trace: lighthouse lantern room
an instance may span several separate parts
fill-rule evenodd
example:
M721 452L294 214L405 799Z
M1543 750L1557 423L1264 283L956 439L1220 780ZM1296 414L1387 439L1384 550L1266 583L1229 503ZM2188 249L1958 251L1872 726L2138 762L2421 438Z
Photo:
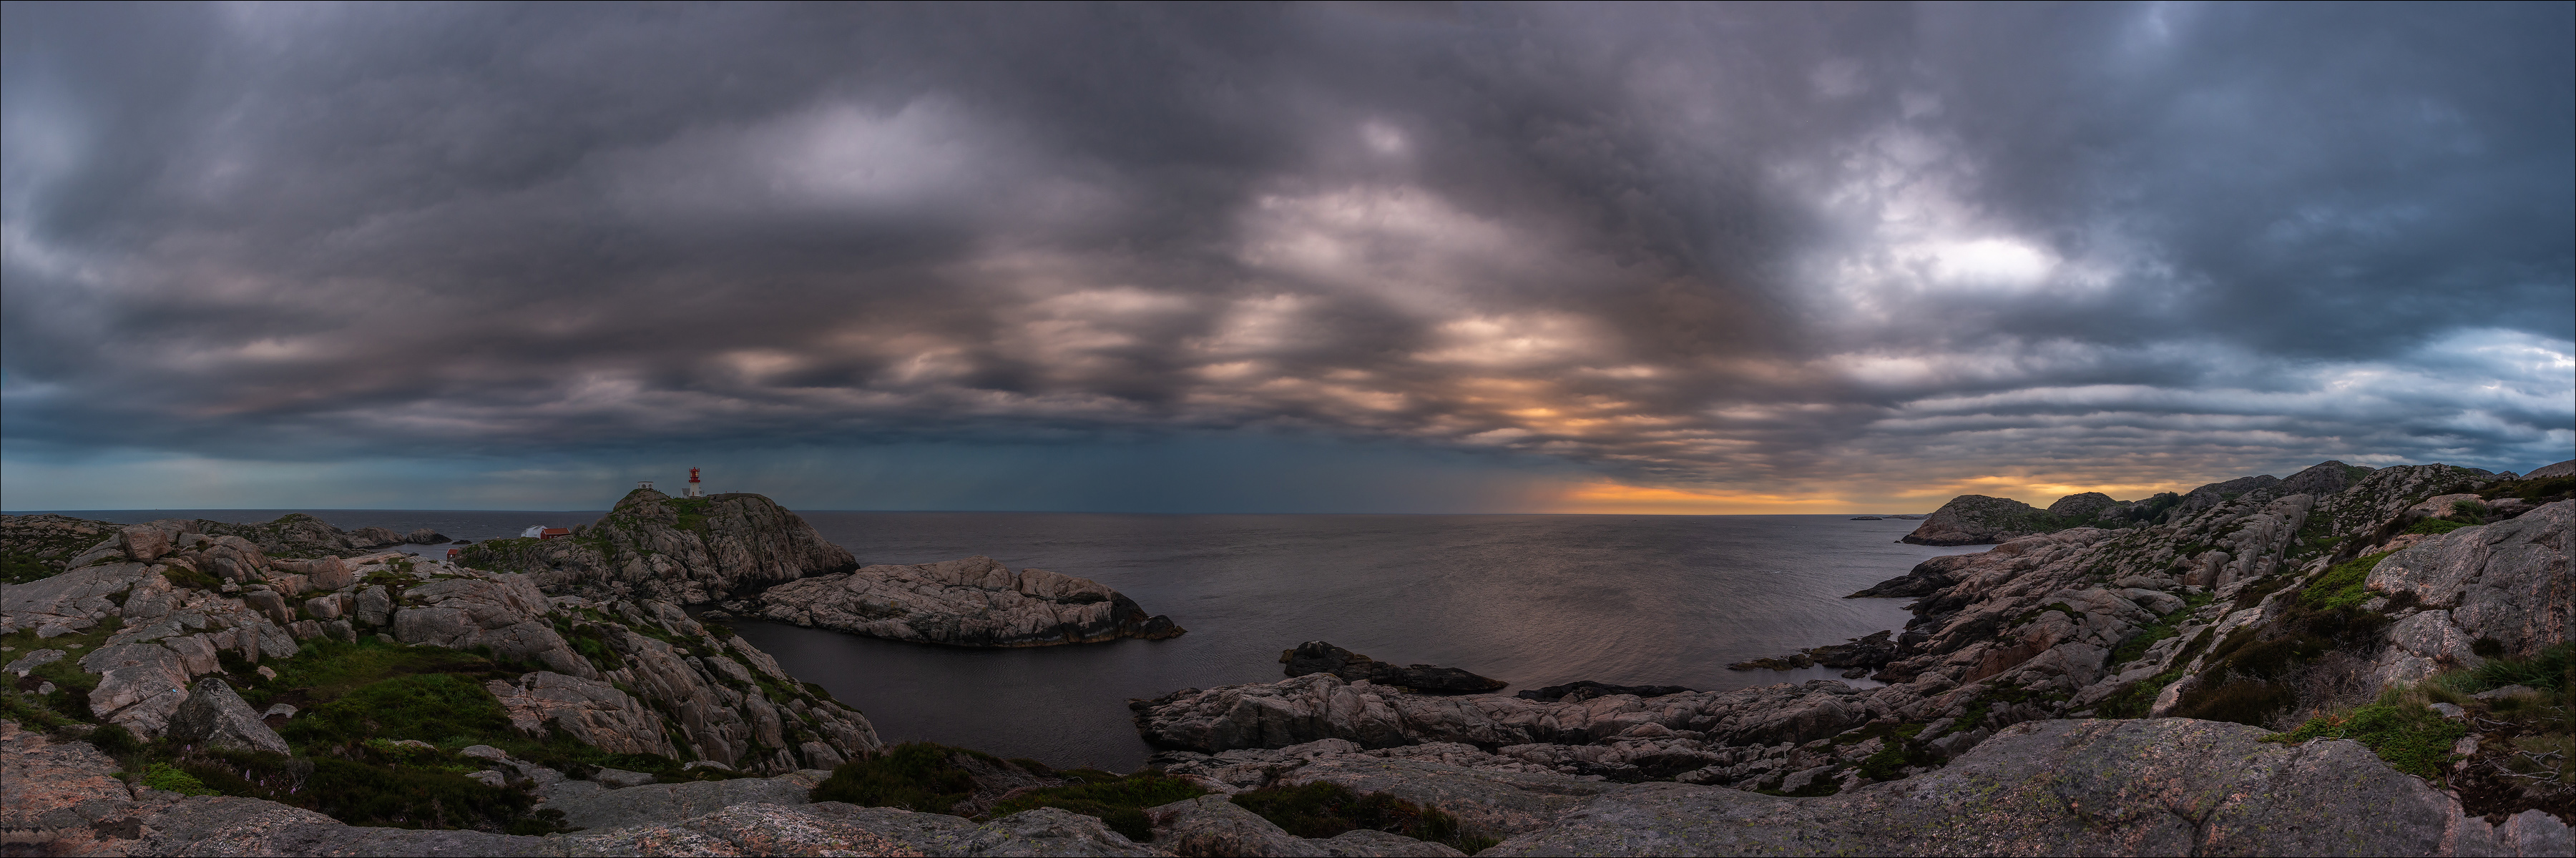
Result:
M694 498L703 497L699 473L701 469L693 467L690 471L690 476L687 483L685 497Z

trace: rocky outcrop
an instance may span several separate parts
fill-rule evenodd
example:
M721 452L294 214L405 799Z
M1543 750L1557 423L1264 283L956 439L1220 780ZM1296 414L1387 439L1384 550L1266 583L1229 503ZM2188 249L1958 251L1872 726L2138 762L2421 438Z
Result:
M406 588L401 606L392 615L392 634L401 641L457 649L488 647L500 657L543 664L550 670L595 679L599 671L575 652L544 616L553 610L547 599L525 575L441 576Z
M2015 500L1977 495L1961 495L1944 504L1916 529L1900 540L1907 543L1940 546L1972 545L2005 541L2016 537L2059 529L2058 519L2048 513Z
M1948 555L1928 559L1919 563L1905 575L1887 580L1852 594L1845 598L1906 598L1923 596L1955 584L1952 572L1974 562L1974 555Z
M55 629L95 648L62 650L96 681L85 697L85 714L151 739L165 735L190 699L191 680L227 671L221 654L233 653L245 664L298 656L300 640L327 636L351 643L364 631L411 645L485 651L501 661L541 668L488 688L532 734L554 729L616 753L645 753L708 760L759 773L829 768L882 746L865 717L796 682L769 657L738 637L719 638L671 603L550 601L526 575L491 573L389 553L348 558L261 558L258 546L184 532L151 564L113 559L0 591L0 629ZM255 577L211 589L184 564L221 550ZM588 656L566 639L565 630L598 644ZM199 698L218 693L200 682Z
M637 489L620 500L606 516L591 524L574 528L568 539L490 539L465 549L458 562L471 567L532 574L547 592L604 599L631 598L690 604L717 602L804 577L849 571L859 566L848 551L822 539L806 521L762 495L744 493L719 494L701 498L673 498L651 489Z
M2380 652L2374 673L2379 683L2416 682L2438 671L2481 664L2478 642L2490 642L2492 656L2530 658L2549 645L2576 639L2576 571L2570 570L2571 534L2576 534L2576 502L2557 502L2508 521L2459 529L2394 553L2374 566L2364 584L2370 592L2400 597L2405 606L2392 608L2388 647Z
M508 712L515 728L534 737L544 737L550 729L560 730L584 743L612 753L677 756L658 719L639 701L607 682L539 670L522 676L517 683L490 679L484 684Z
M1012 570L998 562L981 556L931 564L870 566L852 572L808 578L772 587L737 608L756 617L889 639L967 646L1019 647L1098 642L1127 638L1158 639L1173 637L1186 631L1165 616L1149 615L1131 599L1097 582L1038 569Z
M1311 641L1282 652L1280 659L1286 675L1292 677L1325 672L1353 682L1363 681L1416 693L1449 694L1488 692L1506 687L1509 683L1477 675L1462 669L1420 664L1400 667L1321 641Z

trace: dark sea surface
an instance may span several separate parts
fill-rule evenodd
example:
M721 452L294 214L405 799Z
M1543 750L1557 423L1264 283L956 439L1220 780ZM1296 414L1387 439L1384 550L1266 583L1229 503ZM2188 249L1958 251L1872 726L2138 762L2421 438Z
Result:
M1145 515L1044 513L889 513L802 512L826 538L851 549L863 563L920 563L975 555L1099 580L1190 630L1176 639L1020 649L971 649L900 643L758 621L729 623L793 673L865 712L889 741L931 740L1060 765L1133 770L1149 751L1135 733L1125 701L1183 689L1282 679L1279 653L1306 640L1325 640L1386 661L1454 666L1514 683L1510 691L1578 680L1720 689L1839 676L1830 670L1734 672L1724 665L1902 626L1906 600L1840 598L1933 556L1983 550L1897 544L1917 521L1850 521L1848 516L1390 515ZM453 537L477 540L595 520L599 513L312 510L338 527L433 528ZM68 512L117 522L177 517L264 522L287 510Z

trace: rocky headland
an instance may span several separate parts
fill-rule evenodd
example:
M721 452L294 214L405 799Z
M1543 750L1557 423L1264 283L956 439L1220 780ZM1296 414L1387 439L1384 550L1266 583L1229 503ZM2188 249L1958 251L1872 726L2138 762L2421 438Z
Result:
M859 566L850 551L825 540L801 517L759 494L729 493L697 498L674 498L653 489L639 488L622 497L599 521L571 528L569 537L553 539L520 538L488 540L462 550L458 562L471 567L526 573L545 590L594 598L643 598L685 605L707 604L754 593L765 587L810 576L849 571Z
M2576 800L2576 632L2576 464L2519 477L2436 465L2361 470L2330 463L2288 479L2248 478L2173 496L2151 515L2015 536L1985 552L1946 557L1856 595L1912 598L1906 627L1788 656L1867 672L1879 688L1826 680L1717 692L1586 683L1504 693L1415 693L1431 683L1379 682L1383 664L1319 641L1282 653L1289 679L1176 693L1131 704L1141 736L1161 748L1145 773L1063 772L931 745L883 746L861 716L786 675L754 647L662 600L546 592L536 577L381 556L291 558L180 526L105 527L71 566L0 595L11 685L0 730L9 848L57 854L1023 854L1027 855L2050 854L2567 855ZM961 560L919 582L1063 605L1093 583ZM848 592L851 569L768 587L755 609L787 585ZM1379 822L1317 827L1325 810Z
M750 599L725 604L725 610L765 619L889 639L963 646L1017 647L1100 642L1126 638L1165 639L1186 631L1164 615L1150 615L1126 596L1092 580L1032 568L1015 571L989 558L979 557L919 565L878 565L776 585Z

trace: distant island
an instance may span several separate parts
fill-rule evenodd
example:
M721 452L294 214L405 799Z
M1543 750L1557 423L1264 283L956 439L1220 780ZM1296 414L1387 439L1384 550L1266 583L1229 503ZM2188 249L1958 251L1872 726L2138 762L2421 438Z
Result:
M788 673L721 623L742 615L951 646L1068 645L1179 632L1097 582L975 558L921 565L865 565L759 494L674 498L639 488L602 519L555 539L493 539L460 551L454 564L377 551L393 533L346 533L305 515L256 524L171 520L129 526L50 515L0 517L10 583L0 594L0 658L14 683L0 699L8 842L56 854L613 854L1448 855L1873 853L2564 855L2569 852L2576 700L2576 461L2514 475L2435 464L2374 469L2327 462L2283 478L2252 476L2134 502L2081 493L2042 508L1964 495L1925 518L1908 542L1996 547L1932 559L1851 597L1911 599L1905 627L1736 666L1841 668L1846 678L1718 692L1588 681L1506 694L1470 666L1390 665L1321 641L1282 642L1285 680L1173 692L1130 703L1140 735L1161 749L1139 773L1067 770L924 743L887 745L860 712Z

